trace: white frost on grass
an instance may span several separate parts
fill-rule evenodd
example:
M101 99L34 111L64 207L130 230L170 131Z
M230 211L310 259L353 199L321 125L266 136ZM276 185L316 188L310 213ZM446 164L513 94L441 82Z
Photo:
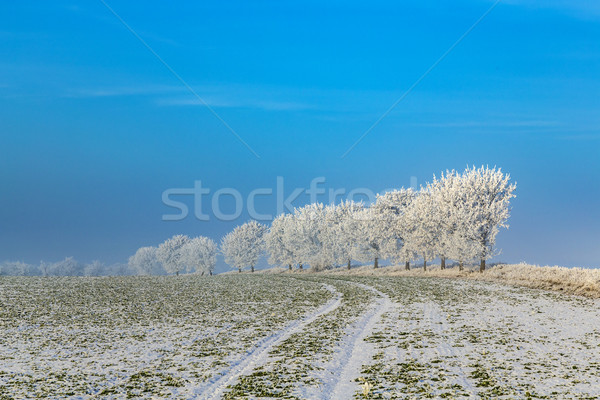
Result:
M332 296L318 283L275 278L246 276L202 277L193 275L176 277L74 278L48 278L4 277L0 278L0 398L76 398L94 396L105 398L191 398L189 389L228 368L229 364L241 358L255 345L295 320L313 312Z
M339 360L351 352L352 344L348 346L348 352L337 351L346 338L349 327L364 316L376 299L376 292L360 284L334 279L316 279L312 278L302 278L330 283L343 295L341 305L306 325L303 331L296 332L271 350L268 358L265 362L239 378L235 384L230 386L224 394L224 399L253 398L267 398L271 397L297 399L306 398L321 398L326 379L331 378L326 369L332 367L330 362L338 358L337 365L341 367ZM336 384L330 382L331 392ZM365 325L359 323L360 328ZM354 344L360 345L357 340Z
M416 278L369 278L370 283L389 293L400 303L395 312L386 317L378 332L369 340L377 344L379 352L365 368L364 378L376 384L371 398L405 399L417 397L478 398L597 398L600 394L600 301L482 282Z
M279 276L242 274L217 277L42 278L0 277L0 398L176 398L215 397L360 398L383 399L448 398L532 399L537 398L600 398L600 300L479 281L420 277L314 275ZM373 386L364 397L357 377Z
M207 385L200 386L192 390L195 395L202 399L218 399L230 384L236 381L238 377L249 373L258 366L264 364L268 360L270 350L294 334L301 332L304 327L323 315L333 311L341 304L341 294L333 286L325 284L324 287L331 292L334 297L321 307L302 318L294 321L280 330L256 344L256 346L240 357L237 361L230 363L230 367L219 376L209 381Z

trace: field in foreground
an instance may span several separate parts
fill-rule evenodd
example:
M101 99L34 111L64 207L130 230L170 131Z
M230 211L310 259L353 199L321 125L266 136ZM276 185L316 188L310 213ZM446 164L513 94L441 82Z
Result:
M600 301L573 296L471 280L452 280L427 277L292 275L240 275L208 277L41 278L7 277L0 278L0 399L25 398L259 398L269 397L319 399L517 398L561 398L592 399L600 397Z

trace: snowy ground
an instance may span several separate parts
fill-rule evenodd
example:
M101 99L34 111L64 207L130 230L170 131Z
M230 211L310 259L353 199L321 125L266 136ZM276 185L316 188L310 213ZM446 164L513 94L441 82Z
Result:
M592 399L600 397L600 301L484 282L432 278L257 275L244 274L212 277L41 278L7 277L0 278L0 399L21 398L260 398L269 397L313 399L528 398Z

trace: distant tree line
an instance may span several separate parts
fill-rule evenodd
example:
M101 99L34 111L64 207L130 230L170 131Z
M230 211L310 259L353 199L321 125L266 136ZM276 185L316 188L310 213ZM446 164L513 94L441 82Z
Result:
M54 262L47 262L43 261L38 265L29 264L19 261L7 261L0 263L0 275L27 276L113 276L134 275L137 273L126 264L118 264L106 265L98 261L93 261L90 263L81 263L72 257L68 257L60 261Z

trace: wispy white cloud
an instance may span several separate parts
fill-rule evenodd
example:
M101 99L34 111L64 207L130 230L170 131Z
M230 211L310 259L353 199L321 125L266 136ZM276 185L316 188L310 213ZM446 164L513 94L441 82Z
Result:
M493 127L512 127L519 128L523 127L528 128L538 128L555 127L559 125L558 121L544 120L517 120L495 121L459 121L435 122L413 123L414 126L438 128L470 128Z
M153 95L162 95L170 93L182 93L186 90L183 87L174 85L165 85L147 84L149 85L125 86L102 86L91 88L73 88L66 90L64 96L67 97L83 98L106 97L144 96Z
M286 90L282 88L276 89L270 87L235 85L219 85L194 86L194 90L210 107L231 108L252 108L276 111L304 110L314 108L309 102L295 100L293 94L286 94ZM65 91L63 97L87 98L134 97L149 97L157 106L192 106L203 105L202 101L188 94L186 88L180 85L164 85L149 84L133 86L107 86L72 88Z
M304 110L313 108L311 105L297 102L271 99L272 100L256 99L250 99L208 96L203 98L206 103L212 107L223 108L252 108L273 111L285 111ZM204 105L200 100L190 97L172 97L170 98L162 98L157 100L155 104L162 106L193 106Z

